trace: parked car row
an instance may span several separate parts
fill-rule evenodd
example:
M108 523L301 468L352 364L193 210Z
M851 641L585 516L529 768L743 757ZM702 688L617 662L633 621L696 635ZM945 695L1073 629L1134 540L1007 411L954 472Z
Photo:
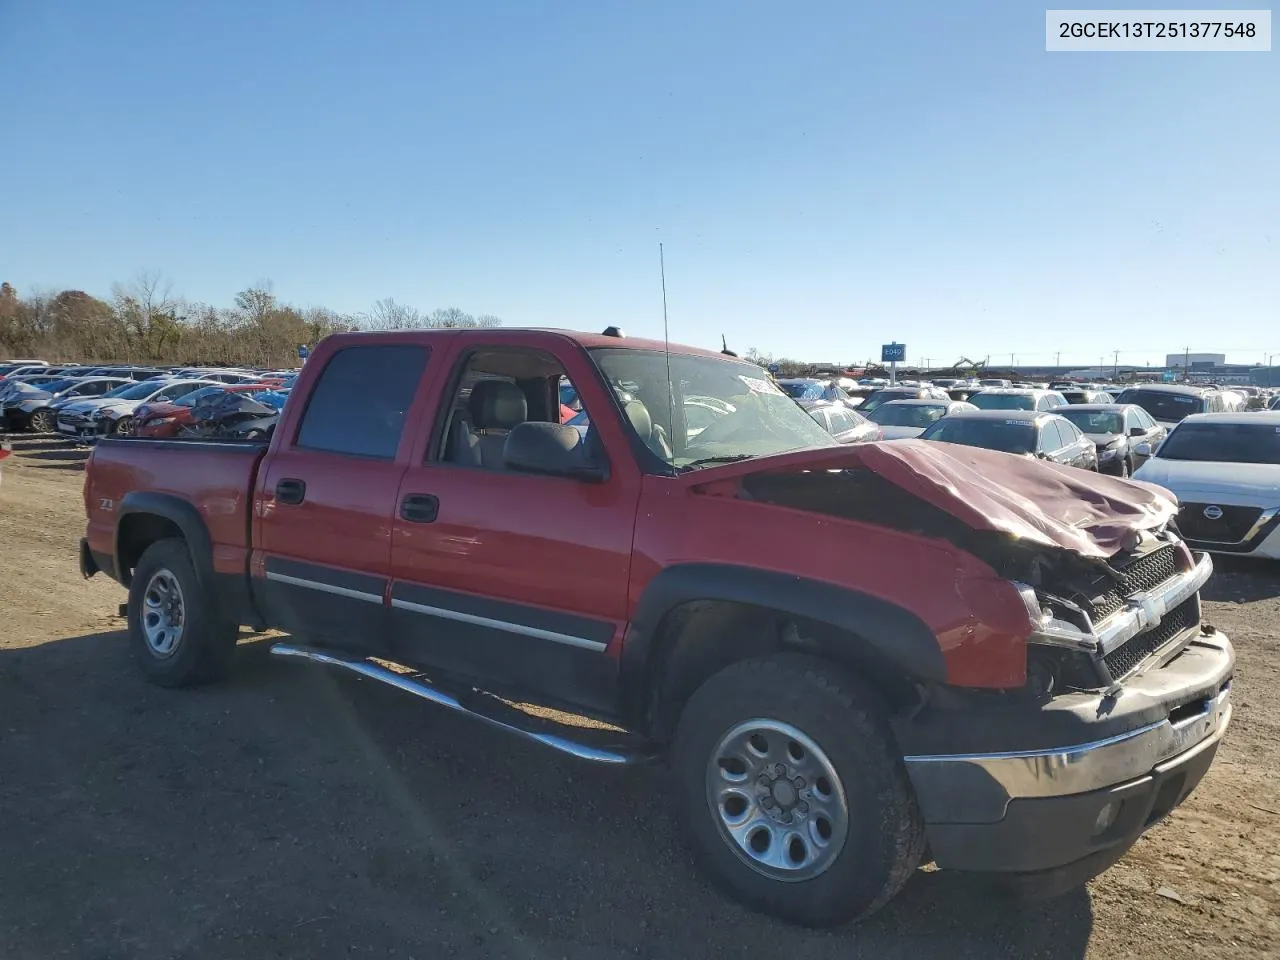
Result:
M103 436L232 436L241 427L255 436L269 436L273 418L283 405L296 376L295 371L266 371L208 367L162 368L128 365L57 365L40 362L13 362L0 365L0 427L15 432L56 433L79 442L92 442ZM240 399L236 404L223 398L229 393Z

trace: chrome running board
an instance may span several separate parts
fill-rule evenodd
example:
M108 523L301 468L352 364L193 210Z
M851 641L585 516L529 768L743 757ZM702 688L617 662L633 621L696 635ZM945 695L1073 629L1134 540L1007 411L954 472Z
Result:
M276 642L269 651L275 656L298 658L343 669L388 685L458 713L473 717L493 726L581 760L610 765L628 765L650 762L658 757L659 751L652 745L621 731L572 726L532 716L483 691L472 689L468 695L456 696L441 689L419 673L398 673L373 661L303 645ZM602 740L599 746L587 741Z

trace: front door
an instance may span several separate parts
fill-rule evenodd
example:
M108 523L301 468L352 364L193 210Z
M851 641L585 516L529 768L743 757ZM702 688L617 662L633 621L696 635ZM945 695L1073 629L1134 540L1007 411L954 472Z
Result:
M614 441L610 449L627 451L619 417L579 347L567 347L563 355L515 346L509 337L498 350L477 349L455 358L450 390L431 436L422 438L422 456L408 468L401 483L392 546L392 614L397 660L470 678L479 685L525 692L541 700L603 713L612 712L618 653L627 616L631 541L640 486L638 466L615 457L603 482L517 472L506 468L500 456L505 433L524 420L559 422L559 388L562 375L570 380L592 425Z
M389 649L386 597L390 568L391 526L399 485L407 465L400 453L401 439L429 357L426 347L409 343L346 346L328 358L302 410L296 407L280 426L280 442L263 467L256 497L255 555L263 605L270 622L322 644L377 654Z

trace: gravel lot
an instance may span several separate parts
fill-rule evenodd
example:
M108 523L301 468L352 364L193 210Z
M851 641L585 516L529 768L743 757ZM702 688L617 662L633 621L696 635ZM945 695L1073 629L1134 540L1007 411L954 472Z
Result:
M76 572L84 456L53 440L13 439L16 452L4 465L0 504L0 954L8 958L315 958L335 956L512 958L937 957L1097 958L1262 957L1280 953L1280 567L1223 562L1209 588L1208 618L1237 645L1236 718L1216 764L1192 799L1090 887L1049 903L1019 906L964 878L924 869L890 907L860 926L821 933L795 929L740 910L707 888L688 862L670 821L660 771L608 771L577 764L380 687L266 657L267 638L244 635L238 676L226 685L172 692L146 685L131 667L117 610L125 592L103 577L85 583Z

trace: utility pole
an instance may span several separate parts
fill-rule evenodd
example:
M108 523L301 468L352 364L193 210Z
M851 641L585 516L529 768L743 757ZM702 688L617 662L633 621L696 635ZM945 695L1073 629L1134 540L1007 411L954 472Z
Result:
M1061 351L1057 351L1055 354L1055 367L1061 367L1060 357L1061 359Z
M1011 353L1011 371L1016 365L1016 355Z
M1189 380L1189 346L1185 348L1184 357L1184 380Z
M1119 352L1117 349L1114 353L1115 364L1114 362L1113 377L1114 379L1118 379L1118 356Z

